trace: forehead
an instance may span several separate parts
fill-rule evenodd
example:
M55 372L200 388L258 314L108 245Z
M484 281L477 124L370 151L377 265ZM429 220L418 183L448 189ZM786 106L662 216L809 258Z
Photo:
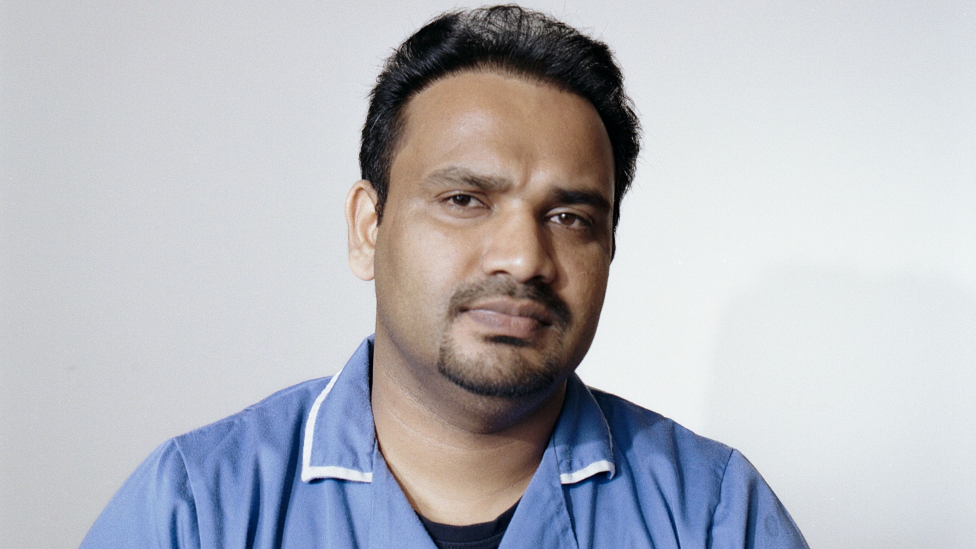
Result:
M613 159L609 138L597 111L586 99L550 84L519 76L489 71L470 71L441 78L411 98L403 112L403 128L391 169L391 181L403 174L404 164L430 171L456 163L491 172L501 169L503 164L525 170L555 170L559 177L588 178L608 182L612 195ZM507 174L519 178L522 174Z

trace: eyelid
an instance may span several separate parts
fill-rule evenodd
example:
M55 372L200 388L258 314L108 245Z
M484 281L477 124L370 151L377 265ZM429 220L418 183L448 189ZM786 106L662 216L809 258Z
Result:
M473 209L479 207L486 208L490 207L485 200L476 193L468 191L455 190L444 194L439 197L439 201L453 207L461 209ZM457 197L465 197L470 199L473 203L473 204L466 206L462 206L455 203L452 200Z
M560 211L550 212L546 219L553 220L562 215L569 215L574 217L582 226L582 228L590 229L594 227L595 223L593 219L586 215L575 211L559 210ZM573 228L575 227L560 223L556 223L561 226L569 228Z

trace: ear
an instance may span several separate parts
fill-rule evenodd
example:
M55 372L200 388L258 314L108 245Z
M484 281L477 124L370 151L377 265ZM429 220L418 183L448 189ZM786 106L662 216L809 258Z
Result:
M349 264L354 274L365 282L374 279L374 261L379 217L377 212L378 196L370 181L360 180L355 183L348 193L345 208L348 236Z

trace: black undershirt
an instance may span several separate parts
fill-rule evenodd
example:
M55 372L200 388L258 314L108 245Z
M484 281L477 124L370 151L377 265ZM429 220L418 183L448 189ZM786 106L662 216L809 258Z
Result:
M439 549L497 549L516 509L518 502L491 522L460 526L444 524L431 521L418 513L420 519L433 540Z

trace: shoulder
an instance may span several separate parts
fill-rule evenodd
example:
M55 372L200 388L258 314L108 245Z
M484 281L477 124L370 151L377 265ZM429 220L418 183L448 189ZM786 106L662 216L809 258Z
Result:
M729 464L736 452L729 446L695 433L672 420L619 397L596 390L591 390L606 419L610 429L618 476L629 481L642 499L663 497L667 505L693 509L700 520L705 521L721 499L723 481Z
M295 462L304 420L317 395L325 388L329 377L306 382L280 391L232 416L166 441L150 454L121 487L93 525L81 546L85 549L108 547L201 547L201 533L211 531L218 520L224 524L236 524L234 516L215 518L222 512L244 516L248 507L240 509L230 506L222 511L218 503L223 498L236 502L247 501L256 479L275 477L279 482L268 483L266 490L271 498L287 484L288 464Z
M675 514L677 522L669 526L677 529L679 535L694 539L704 531L714 547L769 547L802 549L807 547L801 534L785 509L759 473L740 452L726 445L695 433L672 420L619 397L594 389L590 390L605 416L612 435L615 456L618 461L618 474L629 480L628 484L640 494L640 499L654 502L653 508L681 509ZM743 527L758 524L762 527Z
M168 442L181 454L189 469L216 465L215 461L237 461L249 454L259 454L266 459L278 454L290 454L295 450L302 434L306 418L316 398L327 385L331 377L325 377L304 382L279 391L237 413L177 437Z
M614 442L628 458L644 456L666 461L676 466L687 467L702 467L722 473L734 452L732 448L722 443L697 434L672 420L620 397L595 389L589 389L606 417Z

